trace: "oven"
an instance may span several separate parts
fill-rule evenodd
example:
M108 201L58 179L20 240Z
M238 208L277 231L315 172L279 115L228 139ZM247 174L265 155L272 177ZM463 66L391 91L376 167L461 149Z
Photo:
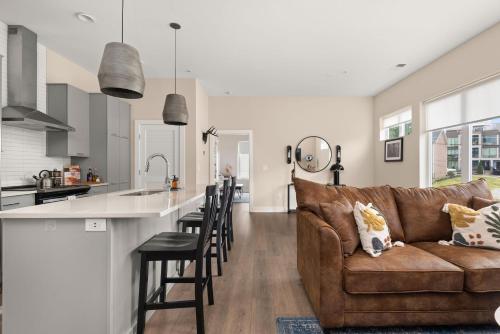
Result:
M35 205L46 204L51 203L68 200L71 200L79 198L88 197L89 195L90 186L86 185L79 186L64 186L52 188L36 190L38 191L35 195Z

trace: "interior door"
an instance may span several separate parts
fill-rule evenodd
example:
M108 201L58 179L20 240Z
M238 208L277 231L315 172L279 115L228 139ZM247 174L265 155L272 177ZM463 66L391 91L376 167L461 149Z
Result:
M155 158L151 160L151 164L149 172L145 174L145 169L147 158L154 153L160 153L165 154L169 162L169 178L173 175L180 176L180 134L179 127L170 125L160 124L140 124L138 130L139 150L138 155L137 167L138 178L137 187L153 187L164 183L165 175L165 162L160 158ZM181 184L185 181L181 179Z

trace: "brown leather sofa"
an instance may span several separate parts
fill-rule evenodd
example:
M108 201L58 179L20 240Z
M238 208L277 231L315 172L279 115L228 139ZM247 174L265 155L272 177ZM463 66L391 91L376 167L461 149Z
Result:
M486 249L438 245L438 240L451 240L452 230L448 215L441 212L442 206L447 202L471 206L482 198L490 201L493 197L484 180L442 188L394 188L387 186L365 188L343 187L331 187L295 178L298 208L297 217L297 265L305 288L315 313L323 327L328 328L348 326L393 326L486 324L495 323L494 312L500 305L500 251ZM324 220L320 203L339 203L340 199L347 200L352 207L357 200L366 203L371 202L379 208L386 218L393 241L404 241L405 247L396 247L384 252L380 257L372 258L360 248L359 240L342 240L338 230ZM351 256L345 250L357 241Z

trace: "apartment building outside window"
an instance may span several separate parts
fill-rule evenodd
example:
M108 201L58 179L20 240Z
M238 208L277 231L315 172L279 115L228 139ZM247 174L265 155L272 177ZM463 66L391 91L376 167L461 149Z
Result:
M427 130L430 138L429 161L430 185L437 187L484 178L496 196L500 197L500 79L494 79L433 101L423 104L427 119Z

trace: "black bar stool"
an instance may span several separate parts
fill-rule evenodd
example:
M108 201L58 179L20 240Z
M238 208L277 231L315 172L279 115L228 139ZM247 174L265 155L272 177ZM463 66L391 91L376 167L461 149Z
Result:
M227 212L229 205L229 197L230 193L229 180L224 180L221 198L221 206L218 207L216 224L214 226L213 236L217 240L210 246L215 247L215 253L212 253L211 257L216 257L217 261L217 266L218 276L222 276L222 260L227 263L227 231L226 224ZM194 233L196 228L200 228L201 226L203 214L202 212L191 212L182 217L178 221L178 223L182 224L182 232L187 232L187 228L191 228L191 232ZM185 262L181 262L180 266L179 275L182 277L184 273Z
M227 240L227 244L228 250L231 250L231 243L234 243L233 216L233 212L234 200L236 185L236 177L234 176L232 177L231 178L231 187L230 191L228 209L226 221L226 225L227 231L226 230ZM201 215L204 209L203 205L202 207L199 208L201 212L195 212L191 214L197 214Z
M196 307L197 334L204 334L203 295L203 289L207 287L209 304L214 305L211 264L211 245L213 226L216 221L216 209L217 205L216 186L206 186L205 206L207 209L204 213L199 234L175 232L166 232L155 235L137 249L141 256L138 308L137 334L144 334L146 311L151 310ZM195 300L166 301L166 283L191 283L195 285ZM195 261L195 277L168 277L167 272L168 261ZM153 295L147 300L147 293L149 266L150 261L161 261L161 278L160 287L154 291ZM205 278L203 274L203 264L205 260Z

